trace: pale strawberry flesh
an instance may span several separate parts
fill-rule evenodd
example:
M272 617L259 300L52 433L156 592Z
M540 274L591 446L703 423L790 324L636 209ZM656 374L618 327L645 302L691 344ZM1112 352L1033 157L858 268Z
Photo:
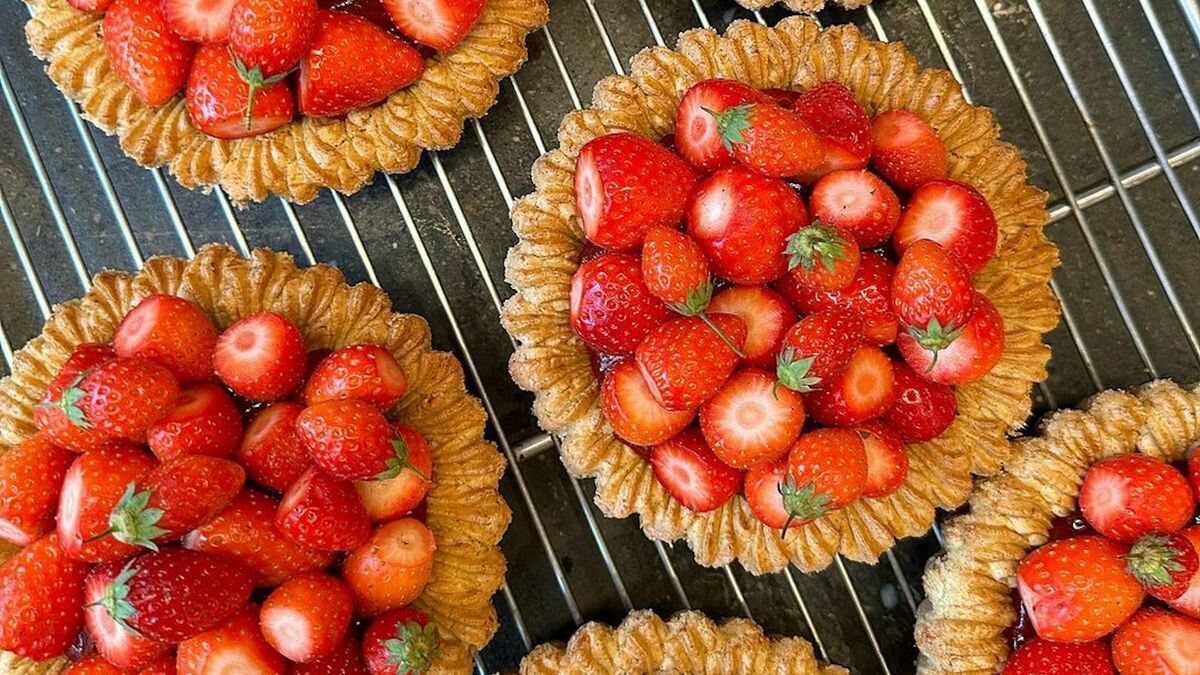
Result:
M167 22L173 31L182 37L193 42L217 44L226 41L229 31L230 17L237 0L163 0L162 7Z

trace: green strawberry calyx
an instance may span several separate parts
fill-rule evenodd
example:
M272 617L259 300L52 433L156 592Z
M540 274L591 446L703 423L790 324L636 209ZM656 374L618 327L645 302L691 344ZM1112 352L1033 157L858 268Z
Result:
M908 326L908 332L921 348L932 353L932 358L925 372L931 372L936 365L940 351L948 347L963 333L965 326L956 326L949 324L943 326L936 316L932 316L926 328L922 329L916 326Z
M432 664L432 660L438 650L438 637L433 624L422 625L416 621L410 620L398 626L396 637L385 640L383 645L387 653L387 663L395 665L397 675L420 675L428 672Z
M713 289L712 282L706 281L687 291L684 302L670 303L669 307L677 313L688 317L701 315L707 308L711 300Z
M1126 569L1144 586L1157 587L1170 585L1174 581L1172 573L1184 572L1185 567L1178 559L1185 553L1169 543L1169 537L1157 534L1148 534L1137 540L1128 553L1121 557L1126 561Z
M397 476L406 469L410 470L416 474L424 481L431 482L430 478L423 472L410 462L411 449L405 440L401 436L389 439L394 451L394 455L388 459L386 468L374 476L373 480L386 480Z
M256 66L249 68L230 48L229 52L239 77L248 85L248 98L244 118L245 129L250 129L252 125L255 100L256 95L259 89L278 83L288 76L291 71L286 71L269 77L265 77L260 67Z
M136 559L132 559L128 562L117 576L106 586L102 595L97 601L88 605L89 607L98 605L104 608L114 622L123 629L136 636L141 636L141 633L129 624L129 620L137 615L137 611L128 599L130 591L129 583L138 571L132 567Z
M830 512L828 504L830 499L828 495L817 492L814 483L810 482L799 488L794 477L789 476L788 481L778 484L778 490L781 496L782 505L788 517L781 531L781 538L785 538L788 530L795 520L803 524L821 517Z
M789 257L789 269L801 268L805 273L813 272L818 262L830 273L834 270L838 261L847 259L847 250L850 244L836 229L818 220L808 226L802 228L788 237L786 252Z
M798 356L793 348L789 347L777 356L776 367L776 395L778 386L783 386L799 393L811 392L822 380L822 378L810 375L811 368L816 356L804 357Z
M63 390L58 399L37 404L38 408L55 408L61 410L70 422L77 427L84 429L89 429L93 426L88 420L82 408L79 404L86 394L78 385L91 370L87 370L78 374L67 387Z
M126 544L143 547L155 551L159 550L154 540L170 532L158 525L164 514L162 509L148 506L152 495L152 490L137 491L135 482L129 482L122 496L109 515L109 528L86 540L89 542L97 540L109 535Z
M722 144L728 151L732 152L734 144L746 143L743 131L751 128L750 116L754 108L754 104L744 104L729 107L719 113L707 108L702 109L717 121L717 128Z

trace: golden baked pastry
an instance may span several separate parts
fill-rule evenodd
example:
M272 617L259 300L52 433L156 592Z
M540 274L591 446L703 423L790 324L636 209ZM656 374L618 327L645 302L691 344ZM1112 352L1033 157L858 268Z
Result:
M506 258L506 277L517 293L505 304L502 322L520 344L509 365L517 384L536 393L535 412L543 429L562 438L562 460L574 477L596 477L595 501L607 516L621 518L638 513L647 536L660 541L686 538L700 564L714 566L737 560L755 574L778 571L790 562L805 571L823 569L840 553L854 560L874 561L900 537L918 535L931 528L937 508L954 508L967 500L973 474L993 474L1012 451L1006 436L1022 424L1031 410L1030 385L1043 378L1050 351L1041 336L1057 324L1060 309L1048 285L1059 254L1044 234L1046 194L1026 182L1026 167L1017 148L998 139L1000 132L989 110L968 104L948 71L923 69L901 44L870 41L851 25L822 30L810 19L791 16L772 28L745 21L734 22L723 37L711 29L683 32L675 49L652 48L635 55L629 77L608 76L596 86L592 107L566 116L559 133L560 147L541 157L532 168L536 192L517 202L511 216L519 240ZM656 479L644 458L615 437L599 405L599 385L586 348L569 326L569 289L585 240L575 208L573 186L575 158L585 142L618 129L657 139L673 131L678 99L696 81L718 77L740 80L756 88L806 89L824 80L837 80L852 90L869 115L903 107L928 120L942 138L948 154L949 177L972 184L988 199L1000 227L996 256L975 278L976 287L996 305L1006 325L1006 348L997 366L983 380L957 388L958 418L939 439L909 446L911 469L903 485L889 497L861 500L797 530L785 539L756 520L744 499L736 498L713 512L694 513L672 498Z
M778 3L797 13L808 14L814 14L824 9L827 4L832 4L847 10L853 10L871 4L871 0L737 0L738 4L750 10L760 10Z
M409 391L389 415L419 430L429 442L438 479L427 495L427 523L437 539L437 549L430 583L412 606L428 614L438 627L442 646L431 673L468 673L472 655L489 641L498 627L492 596L503 583L506 563L498 545L512 515L497 489L506 464L494 445L482 438L486 415L480 403L466 392L461 366L451 354L431 350L429 326L422 317L393 312L389 298L381 289L367 284L347 285L338 269L323 264L300 270L287 254L257 248L247 260L225 245L208 245L191 261L170 257L152 257L138 273L102 271L85 297L58 305L41 332L14 355L12 375L0 382L0 453L36 432L32 408L62 363L79 343L108 341L125 313L145 296L156 292L176 295L195 301L221 329L249 313L268 310L285 314L302 330L308 349L341 347L364 342L384 346L399 360L409 378ZM0 672L36 675L60 672L70 664L64 657L38 663L0 651ZM14 546L0 542L0 562L15 554Z

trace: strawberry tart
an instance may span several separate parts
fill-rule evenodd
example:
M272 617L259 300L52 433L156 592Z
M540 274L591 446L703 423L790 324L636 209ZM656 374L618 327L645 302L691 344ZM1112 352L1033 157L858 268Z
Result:
M26 34L33 53L48 62L47 72L61 90L80 105L85 116L107 133L118 135L122 149L142 166L166 165L187 188L220 186L234 202L261 201L272 194L307 203L325 186L349 194L361 189L377 171L402 174L416 166L422 150L450 149L460 139L465 119L484 115L496 98L499 81L517 70L526 58L525 35L546 23L549 11L544 0L32 0Z
M915 638L921 650L918 673L1003 673L1007 675L1183 675L1200 672L1200 572L1200 390L1158 380L1130 393L1112 391L1098 394L1080 411L1059 412L1046 419L1038 436L1016 441L1017 451L1001 473L980 483L965 514L952 519L944 529L946 552L930 561L924 580L927 597L919 610Z
M371 285L347 286L336 269L322 265L299 270L288 255L259 249L245 260L225 246L208 246L193 261L153 257L137 275L103 271L85 297L58 306L40 334L17 353L12 375L0 383L0 672L96 674L335 673L379 675L470 672L472 654L489 641L498 623L490 598L503 582L505 561L497 545L511 517L497 489L505 462L483 436L484 412L465 391L461 367L451 355L431 350L429 328L422 318L393 312L386 294Z
M565 118L558 148L539 159L532 174L538 191L515 206L512 219L520 240L507 257L507 277L518 293L505 306L504 323L520 344L510 364L515 380L537 395L535 410L544 429L563 438L562 459L573 475L597 477L596 502L611 517L639 514L646 534L660 540L687 539L700 563L713 566L737 560L754 573L777 571L790 562L805 570L822 569L838 554L872 562L898 538L927 532L938 508L955 508L968 497L972 474L993 474L1012 451L1006 437L1030 414L1029 386L1043 377L1049 353L1041 338L1059 319L1048 283L1058 252L1043 234L1045 194L1028 185L1018 150L1000 141L989 111L968 105L949 73L920 69L901 45L867 41L853 26L820 30L813 21L793 16L773 28L737 21L723 37L708 29L683 33L676 50L648 49L634 58L631 77L609 77L597 86L593 107Z

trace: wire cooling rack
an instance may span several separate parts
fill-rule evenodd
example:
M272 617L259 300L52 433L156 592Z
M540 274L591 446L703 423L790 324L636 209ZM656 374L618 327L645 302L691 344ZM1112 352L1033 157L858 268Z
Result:
M500 305L511 291L503 281L503 256L514 240L506 215L515 198L532 191L529 165L554 142L561 116L586 104L597 80L622 70L639 48L672 43L677 32L699 26L721 29L737 18L774 24L784 12L750 13L724 0L552 0L552 24L529 38L530 62L502 84L499 102L484 120L469 123L460 146L451 152L431 153L408 176L378 177L372 186L349 198L327 191L313 203L299 208L277 199L237 211L220 192L209 195L183 190L162 170L143 170L122 155L114 141L88 125L47 79L20 36L27 12L11 0L6 1L0 19L0 215L8 234L0 239L0 348L6 373L14 350L36 334L52 306L86 291L91 275L105 267L135 269L151 254L191 255L203 242L227 242L242 251L263 246L289 251L303 264L320 260L340 266L350 281L371 281L388 290L397 307L429 318L436 346L455 350L489 414L489 433L511 462L503 488L515 516L504 546L511 572L496 602L502 622L496 639L475 661L480 674L512 668L533 644L567 637L585 620L617 622L632 608L699 609L713 616L749 616L774 633L800 635L814 642L820 656L862 673L910 673L916 656L912 633L924 562L939 549L938 532L902 542L873 567L839 559L824 573L752 576L735 566L707 570L694 564L687 549L648 542L632 519L609 520L591 506L592 482L570 479L556 456L556 442L539 431L529 412L531 399L511 383L505 366L513 345L498 323ZM1195 0L877 0L874 6L850 12L827 10L818 17L825 25L852 22L880 40L903 40L925 65L945 67L963 84L970 101L993 107L1008 139L1024 148L1034 181L1052 193L1050 235L1063 250L1055 288L1063 302L1063 324L1047 338L1055 350L1048 381L1036 389L1037 411L1069 405L1102 388L1134 385L1154 377L1199 380L1200 219L1195 204L1200 188L1200 110L1193 92L1200 88L1200 7Z

